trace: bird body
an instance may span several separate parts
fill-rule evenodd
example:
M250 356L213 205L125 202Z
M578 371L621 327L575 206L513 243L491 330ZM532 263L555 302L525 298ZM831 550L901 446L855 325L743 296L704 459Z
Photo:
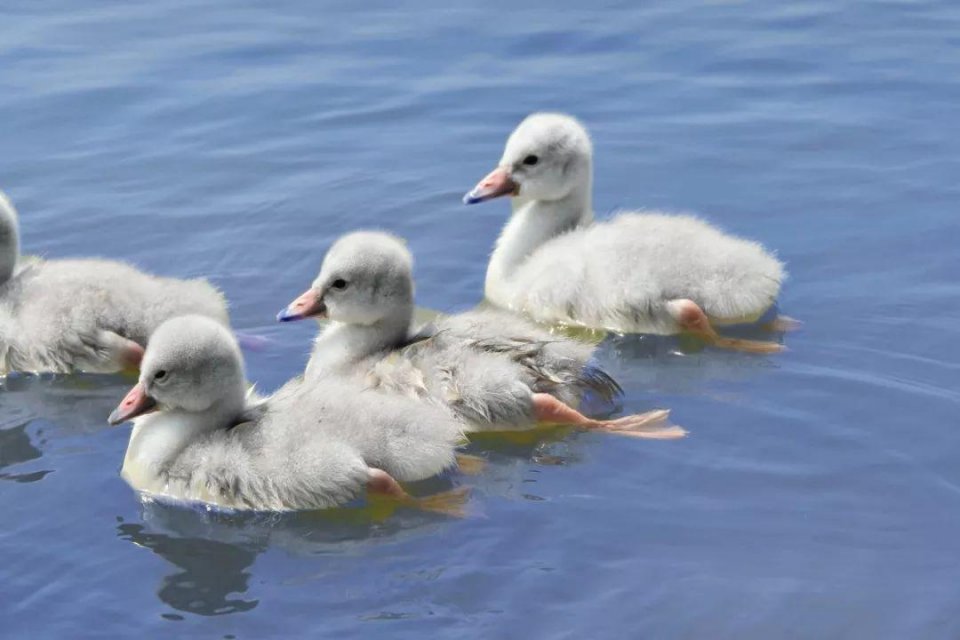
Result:
M0 192L0 263L8 265L5 270L0 264L0 374L12 371L36 371L66 373L80 370L101 373L114 372L138 363L148 337L162 322L177 315L192 313L205 315L225 325L229 324L226 302L222 294L204 279L182 280L146 274L125 263L98 259L47 260L20 257L16 213L11 203Z
M425 479L455 465L455 450L462 438L461 426L442 410L360 387L345 380L327 380L324 385L309 385L297 377L268 398L259 398L247 392L239 348L229 332L211 320L198 316L182 316L164 323L150 339L139 381L111 417L112 424L133 419L134 425L121 473L133 488L151 495L242 510L281 511L325 508L343 504L361 495L382 473L399 482Z
M777 351L778 345L720 338L710 325L755 321L776 303L785 273L782 263L758 243L731 235L694 216L648 211L621 212L609 220L595 221L592 207L593 149L587 130L571 116L539 112L526 118L509 137L498 167L463 198L468 205L509 194L513 213L498 239L487 269L485 295L492 303L543 322L631 333L676 333L691 330L719 345L761 352Z
M486 296L495 304L530 317L537 322L596 328L625 333L676 333L678 324L667 303L678 298L694 300L715 323L726 324L757 320L776 300L784 274L781 263L757 243L724 233L694 216L628 212L619 214L611 220L578 227L544 242L504 277L487 278ZM505 233L501 244L508 244L513 238ZM507 232L523 233L519 227Z
M310 383L322 386L327 376L353 375L363 380L365 385L445 407L466 424L467 431L529 429L549 418L593 428L609 428L609 424L587 418L574 409L585 398L602 398L609 408L622 393L615 381L590 362L594 347L545 330L505 310L478 310L441 318L426 331L415 332L412 327L413 308L412 257L399 239L384 233L364 231L343 236L330 248L313 286L282 311L278 318L285 321L317 316L330 320L316 339L305 376ZM631 426L655 416L628 416Z

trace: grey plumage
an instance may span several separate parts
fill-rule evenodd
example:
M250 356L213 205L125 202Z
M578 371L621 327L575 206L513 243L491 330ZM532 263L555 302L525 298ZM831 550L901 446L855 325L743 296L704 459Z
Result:
M418 335L411 325L413 310L412 258L400 239L385 233L364 231L343 236L330 248L312 290L331 320L316 339L306 378L319 385L327 374L340 375L351 373L361 377L368 386L438 403L450 409L472 429L530 428L535 422L532 394L546 392L575 407L587 393L609 400L619 395L619 388L609 376L589 364L594 347L551 333L502 310L479 310L437 319L427 334ZM331 286L337 282L348 284L341 289Z
M731 235L693 216L640 211L621 213L609 221L594 222L592 206L592 144L584 127L571 116L538 112L525 119L509 137L497 169L468 194L466 201L472 203L510 193L514 212L499 238L488 267L484 293L491 302L542 322L627 332L676 333L680 328L669 302L690 298L716 323L731 323L755 320L774 304L785 276L782 263L758 243Z
M168 318L186 313L203 314L227 325L229 321L224 296L204 279L182 280L152 276L121 262L95 259L46 260L20 257L16 210L8 199L0 192L0 374L12 371L41 371L67 373L72 371L111 372L123 368L117 357L129 340L143 346L151 332ZM3 263L13 265L4 271Z
M677 324L665 304L674 299L692 299L709 317L721 323L756 319L776 301L784 274L781 263L754 242L725 234L714 227L692 216L655 213L623 213L604 223L594 224L546 242L514 271L506 286L491 288L496 303L541 322L558 323L623 332L675 333Z
M163 410L136 418L123 469L124 478L137 490L183 500L204 502L230 508L260 510L297 510L323 508L342 504L364 493L372 468L381 468L399 481L413 481L434 475L455 464L454 452L462 437L461 426L442 410L370 390L344 380L328 379L324 385L306 385L298 377L264 400L246 396L242 360L234 338L215 323L202 317L186 316L167 321L150 340L139 382ZM154 379L163 370L162 382Z
M530 410L532 393L547 393L572 406L576 406L589 395L610 404L621 395L621 388L606 372L590 363L594 346L546 331L510 313L493 309L481 309L441 318L434 322L434 337L405 347L404 354L421 369L434 387L434 392L449 401L460 414L476 417L473 422L501 425L528 426L534 421Z

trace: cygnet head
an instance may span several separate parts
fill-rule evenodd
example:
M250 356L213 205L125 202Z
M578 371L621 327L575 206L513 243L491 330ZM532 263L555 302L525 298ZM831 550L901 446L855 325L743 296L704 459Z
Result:
M498 167L477 184L464 198L464 204L473 204L506 195L518 197L524 200L555 201L564 199L576 192L590 189L592 177L592 145L585 127L571 116L557 113L534 113L522 121L509 137Z
M407 314L412 309L414 292L412 271L414 259L400 238L384 232L362 231L348 234L338 239L326 254L319 274L310 289L304 293L278 314L278 321L292 321L310 317L327 318L341 323L357 325L372 325L401 313Z
M242 409L246 390L245 376L241 353L233 334L218 322L204 316L190 315L173 318L160 325L151 335L143 358L139 380L108 419L111 424L117 424L152 411L160 409L199 413L216 410Z
M12 203L4 193L0 190L0 283L5 282L14 272L19 256L19 233L17 212Z

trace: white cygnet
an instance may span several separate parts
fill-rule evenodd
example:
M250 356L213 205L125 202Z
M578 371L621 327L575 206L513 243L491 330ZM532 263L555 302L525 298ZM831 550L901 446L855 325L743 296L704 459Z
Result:
M134 424L121 474L134 489L155 496L245 510L276 511L319 509L343 504L369 491L388 495L416 507L457 514L463 507L463 491L454 491L418 499L412 498L398 483L428 478L456 465L455 449L463 439L461 425L443 410L404 398L369 390L343 380L327 379L324 385L307 385L298 377L264 400L249 394L241 353L234 337L224 326L202 316L182 316L163 323L150 338L138 381L109 418L111 425L133 419Z
M646 212L623 212L607 222L594 222L592 204L592 144L586 129L570 115L536 112L525 119L509 137L498 166L463 198L467 205L510 195L513 213L498 239L486 272L485 293L490 302L544 323L562 324L627 333L694 333L713 345L762 353L776 352L783 347L775 343L726 338L718 335L713 326L757 321L775 304L785 273L782 263L758 243L731 235L693 216ZM787 329L789 318L774 324Z
M589 418L575 408L589 398L610 402L621 393L615 381L590 361L595 347L558 335L554 335L510 313L498 310L479 310L438 319L427 335L416 335L412 326L414 307L413 258L401 240L384 232L362 231L342 236L328 251L313 286L277 316L283 321L314 317L330 320L316 338L305 378L321 385L324 376L355 375L375 387L430 400L448 407L473 430L527 429L542 423L564 424L640 437L678 437L686 433L678 427L662 428L668 411L654 411L607 421Z
M226 302L222 294L204 279L182 280L152 276L121 262L96 259L47 260L21 257L19 249L18 216L10 200L0 191L0 374L18 371L67 373L78 371L109 373L138 366L148 337L164 320L186 313L205 315L228 327L229 322Z

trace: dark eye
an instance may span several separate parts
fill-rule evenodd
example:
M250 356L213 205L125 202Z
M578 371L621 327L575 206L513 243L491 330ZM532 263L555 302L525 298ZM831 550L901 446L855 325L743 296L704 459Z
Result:
M532 154L525 157L522 162L526 165L531 166L536 165L539 161L538 156Z
M154 380L158 380L157 381L165 379L167 375L167 371L165 370L158 370L154 375Z
M344 279L338 278L331 283L331 288L339 290L343 290L347 288L348 284Z

